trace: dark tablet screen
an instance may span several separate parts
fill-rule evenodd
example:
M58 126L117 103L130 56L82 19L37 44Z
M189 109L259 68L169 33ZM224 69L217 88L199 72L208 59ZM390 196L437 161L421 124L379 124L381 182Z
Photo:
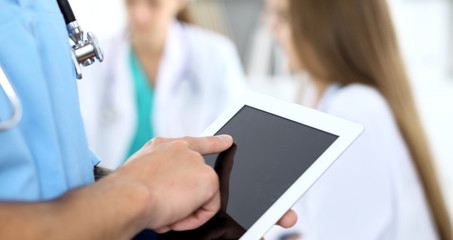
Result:
M277 116L249 106L245 106L226 124L215 135L226 134L233 136L235 144L228 150L220 154L205 156L207 163L214 167L219 176L222 202L221 211L210 221L198 230L160 235L158 239L237 239L259 219L262 214L299 178L338 137L329 133Z

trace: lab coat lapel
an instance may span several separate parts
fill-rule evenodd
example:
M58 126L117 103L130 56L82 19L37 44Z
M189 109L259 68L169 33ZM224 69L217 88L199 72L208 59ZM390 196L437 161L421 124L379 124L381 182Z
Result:
M183 132L183 127L181 123L184 119L180 119L181 113L184 109L184 104L183 99L187 99L185 96L190 89L184 82L186 82L189 74L185 74L189 71L188 61L189 53L186 40L188 39L183 36L183 30L181 24L175 21L170 28L169 34L167 38L166 46L164 52L159 68L159 73L156 86L156 91L153 118L157 135L167 137L177 137L175 134Z

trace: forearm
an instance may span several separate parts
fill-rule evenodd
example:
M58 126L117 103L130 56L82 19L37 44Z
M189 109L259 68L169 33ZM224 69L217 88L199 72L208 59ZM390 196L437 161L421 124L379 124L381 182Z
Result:
M146 223L140 221L144 210L145 200L148 196L147 189L138 184L116 181L114 177L101 181L91 186L84 187L70 192L58 199L50 202L34 203L0 203L0 239L129 239L137 232L146 227Z

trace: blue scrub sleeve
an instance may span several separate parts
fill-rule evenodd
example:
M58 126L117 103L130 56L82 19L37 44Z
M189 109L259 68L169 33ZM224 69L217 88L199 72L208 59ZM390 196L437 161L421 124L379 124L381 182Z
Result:
M88 147L81 116L76 86L74 67L72 63L67 31L56 1L40 0L1 0L0 5L0 63L11 83L16 90L22 102L23 108L23 116L18 125L11 129L0 132L0 200L15 200L30 201L47 200L55 198L74 188L94 182L93 170L94 166L99 160ZM11 107L3 91L0 91L0 119L7 119L11 113Z

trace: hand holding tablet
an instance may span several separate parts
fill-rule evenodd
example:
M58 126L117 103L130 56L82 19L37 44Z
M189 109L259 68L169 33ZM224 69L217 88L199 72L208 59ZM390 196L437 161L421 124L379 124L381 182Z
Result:
M291 207L363 131L363 126L288 102L253 92L249 92L239 102L234 105L221 116L205 131L204 136L228 134L233 137L235 144L224 153L205 156L206 162L214 168L219 177L221 196L221 209L214 218L196 230L183 232L172 232L160 235L158 239L260 239Z

